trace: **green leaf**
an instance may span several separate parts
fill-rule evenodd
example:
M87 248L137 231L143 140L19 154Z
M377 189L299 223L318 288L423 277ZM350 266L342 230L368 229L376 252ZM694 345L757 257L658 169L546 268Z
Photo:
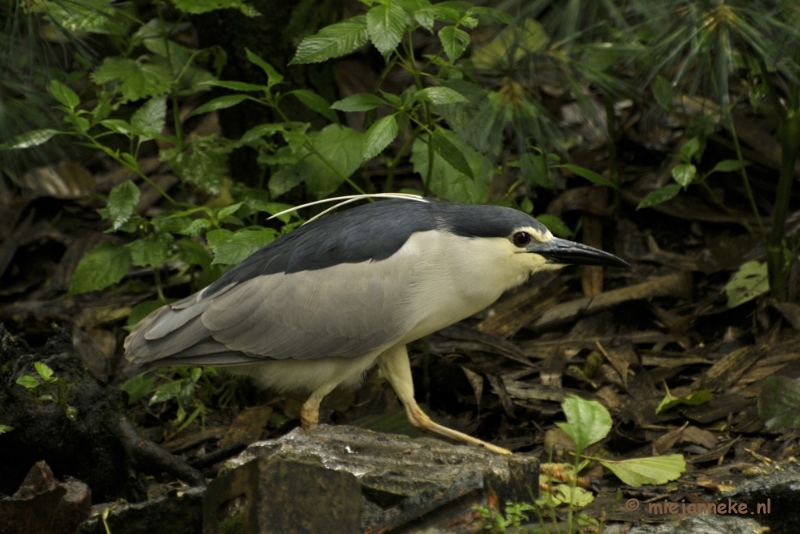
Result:
M535 154L530 152L526 152L520 157L519 164L523 180L527 183L536 185L552 189L555 187L555 183L551 177L550 173L550 169L547 158L544 154Z
M172 256L173 236L168 233L158 233L132 242L126 245L130 252L133 264L136 266L149 266L158 267L169 261Z
M602 465L610 470L624 483L633 487L640 487L644 485L663 485L670 481L678 479L686 469L686 464L683 456L679 454L634 459L618 461L599 460Z
M301 89L290 92L294 96L310 109L322 115L332 122L337 124L339 121L337 114L331 110L331 107L327 101L321 96L310 90L304 89Z
M110 131L124 135L131 135L133 134L138 135L143 133L126 121L119 119L106 119L99 122L99 124L106 128Z
M151 99L134 112L131 118L131 125L144 133L141 137L141 141L148 140L160 135L165 126L166 108L166 95Z
M214 135L200 136L192 140L186 151L180 151L176 148L162 150L160 154L162 160L169 162L172 166L174 172L183 179L201 187L214 194L218 192L223 182L223 178L227 171L227 160L231 147L225 146L224 141Z
M211 271L212 267L212 258L209 252L201 244L189 239L183 239L177 243L179 251L178 256L180 260L189 265L198 265L205 271Z
M428 174L429 150L425 138L418 138L413 142L411 160L415 172L421 175L431 191L440 198L456 202L476 204L486 202L489 190L493 180L493 165L486 157L465 144L459 137L449 130L440 129L440 134L447 139L466 160L470 170L470 176L456 169L440 154L435 155L430 177Z
M727 306L729 309L740 305L768 292L769 288L768 267L766 263L755 261L751 261L743 264L726 285L725 290L727 297Z
M366 19L366 23L368 34L370 39L378 50L386 59L401 41L405 27L406 15L404 10L398 4L391 2L380 4L373 7L367 12Z
M453 26L447 26L439 31L439 38L442 44L443 48L451 63L456 61L463 54L470 42L470 38L469 34Z
M127 222L136 212L136 208L140 198L140 190L131 180L127 180L112 189L109 195L107 206L108 217L112 222L112 226L113 230L117 230Z
M701 140L697 137L692 137L685 142L682 146L680 150L679 156L681 160L685 163L690 163L692 159L698 156L700 152L701 148Z
M37 380L33 376L25 375L20 377L16 380L16 384L20 385L28 389L33 389L37 388L41 383Z
M375 157L395 139L399 131L399 126L396 113L377 120L369 129L366 133L366 138L363 145L362 156L363 160L367 161Z
M23 149L41 145L49 141L52 137L61 133L57 130L53 129L40 129L27 132L14 137L6 144L0 145L0 149Z
M253 7L240 0L173 0L172 2L178 10L191 14L200 14L221 9L235 9L249 17L257 17L261 14Z
M285 129L283 125L271 123L264 123L253 127L243 134L239 142L241 145L248 145L254 143L264 137L272 135L278 132L283 132Z
M267 91L269 87L260 85L237 81L208 80L201 85L215 86L230 89L236 91Z
M576 446L578 456L589 446L605 438L612 428L612 420L608 411L601 403L594 401L588 401L569 393L562 405L568 423L555 423L571 437Z
M382 105L386 104L385 100L376 95L368 93L358 93L333 103L330 107L334 109L346 112L360 112L373 110Z
M664 110L669 111L672 105L673 92L673 88L671 84L667 79L660 75L658 75L655 80L652 87L652 92L656 101Z
M758 407L759 417L765 421L766 428L771 430L778 429L795 429L800 428L800 381L786 376L772 375L766 379L758 396Z
M121 385L121 388L128 393L128 404L134 404L140 399L154 391L155 386L153 378L145 377L145 373L140 373L131 378Z
M305 38L300 44L295 55L290 64L318 63L333 58L344 56L354 51L367 42L369 34L365 15L360 15L323 28L317 34Z
M10 432L14 430L14 427L13 427L6 425L0 424L0 435Z
M151 405L170 400L178 396L181 390L182 385L182 381L177 380L161 385L155 392L148 403Z
M681 186L676 184L671 184L650 192L639 204L636 209L640 209L653 206L664 202L676 196L681 191Z
M699 390L694 392L687 396L681 397L677 397L673 396L665 384L666 394L664 398L656 409L656 414L660 414L667 410L679 405L686 405L695 406L703 404L709 401L713 398L712 392L708 390Z
M235 203L226 207L220 208L216 215L217 221L222 221L228 217L234 215L239 209L244 204L240 202L241 203Z
M232 94L215 98L193 110L189 116L193 116L211 112L217 110L229 108L234 106L249 98L247 95L239 94Z
M254 53L247 49L245 49L248 60L259 67L267 74L268 80L267 88L269 88L282 82L284 78L274 67Z
M172 74L167 66L162 63L147 63L146 58L139 61L117 56L113 56L105 59L103 63L96 69L92 76L93 81L99 85L109 84L122 95L121 103L138 100L142 98L159 96L167 93L170 89L172 82Z
M686 163L675 165L672 171L672 176L677 183L684 187L685 187L692 183L697 176L697 170L694 164Z
M591 170L581 166L573 164L564 164L563 166L567 168L575 174L588 180L593 183L615 189L618 189L616 185L606 178L599 174Z
M127 248L108 242L103 242L95 247L84 256L76 268L68 294L69 297L82 293L100 290L119 282L127 273L131 266L132 262L130 254Z
M56 80L52 80L48 88L50 93L58 102L71 109L71 110L80 104L80 100L77 94L70 88L64 84Z
M334 191L362 164L362 150L364 135L350 128L339 125L329 125L318 133L309 134L309 142L322 157L324 161L304 147L298 150L299 160L295 163L283 166L270 178L269 189L274 199L303 181L305 181L309 191L317 198L324 198Z
M212 265L222 264L227 265L238 264L257 250L270 243L277 237L277 231L270 228L261 228L257 229L247 228L234 232L224 229L212 230L206 235L208 243L214 254Z
M451 136L445 134L443 129L437 128L431 137L432 146L436 154L445 159L445 161L457 171L471 178L474 178L473 172L462 151L457 148L450 140Z
M43 362L38 361L34 363L35 369L41 378L47 382L51 382L52 378L54 372L48 365Z
M447 87L441 86L429 87L418 91L414 94L414 98L418 100L430 102L436 105L445 104L455 104L457 103L468 102L468 99L456 91Z
M723 160L719 161L709 173L718 172L732 172L740 170L747 166L751 163L746 161L740 160Z
M570 237L574 234L564 222L557 216L547 214L543 214L536 217L536 219L546 227L550 232L559 237Z

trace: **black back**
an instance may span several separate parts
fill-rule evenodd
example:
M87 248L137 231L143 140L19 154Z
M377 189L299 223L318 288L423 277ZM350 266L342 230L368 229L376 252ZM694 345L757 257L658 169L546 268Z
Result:
M497 206L458 204L431 200L427 202L397 199L370 203L321 218L298 228L258 250L211 285L203 295L212 295L220 289L234 282L238 283L263 275L322 269L343 263L355 263L385 260L399 250L413 233L439 229L464 237L508 237L518 228L528 226L545 231L544 225L519 210Z

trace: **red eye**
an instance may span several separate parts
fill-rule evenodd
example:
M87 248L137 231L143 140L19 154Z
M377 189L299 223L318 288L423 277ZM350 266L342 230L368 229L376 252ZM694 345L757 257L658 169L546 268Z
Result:
M526 232L518 232L513 235L513 242L515 246L522 248L526 247L531 241L531 236Z

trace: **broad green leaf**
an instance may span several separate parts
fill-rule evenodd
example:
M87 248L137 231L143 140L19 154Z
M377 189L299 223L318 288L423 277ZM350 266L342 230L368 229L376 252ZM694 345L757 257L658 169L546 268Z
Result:
M605 438L612 428L612 421L608 410L599 402L585 400L574 395L569 394L561 405L567 419L567 423L555 423L572 438L579 455L589 446Z
M649 193L639 204L636 209L640 209L653 206L664 202L676 196L681 191L681 186L676 184L670 184Z
M652 87L652 92L656 101L664 110L668 111L672 108L673 89L672 85L667 79L660 75L658 75L655 80Z
M675 165L672 171L672 176L677 183L684 187L685 187L692 183L697 176L697 170L694 164L686 163Z
M366 15L360 15L323 28L317 34L305 38L300 44L295 55L290 64L318 63L333 58L344 56L354 51L367 42L368 38Z
M189 117L218 110L232 107L249 98L247 95L239 94L232 94L215 98L193 110Z
M443 86L439 86L435 87L430 87L417 91L413 97L418 100L430 102L436 105L447 104L453 104L457 103L468 102L466 97L454 90Z
M746 161L740 160L723 160L718 162L710 172L732 172L740 170L747 166L751 163Z
M699 390L694 392L687 396L681 397L677 397L673 396L665 384L666 393L664 398L656 409L656 414L660 414L667 410L679 405L686 405L695 406L703 404L709 401L713 398L712 392L708 390Z
M733 308L753 299L768 292L769 288L768 267L766 263L755 261L751 261L743 264L726 285L725 290L727 297L727 304L728 308Z
M366 133L366 137L363 146L362 155L363 161L368 161L376 156L394 140L397 135L399 130L399 126L396 114L392 114L376 121L369 129Z
M112 222L112 226L113 230L117 230L123 225L136 213L136 209L140 196L140 190L131 180L127 180L112 189L109 195L107 206L107 211L108 217Z
M113 132L125 135L139 135L144 133L124 120L118 119L106 119L99 122L99 124Z
M574 235L567 225L557 216L547 214L543 214L536 217L536 219L546 227L550 232L559 237L569 237Z
M128 393L128 404L134 404L140 399L154 391L155 386L153 378L145 377L145 373L140 373L131 378L121 385L121 388ZM149 303L141 303L137 306L144 304L150 304Z
M142 98L159 96L167 93L170 89L172 82L172 75L168 67L163 64L147 62L146 58L139 61L117 56L113 56L105 59L103 63L96 69L92 76L92 80L99 85L109 84L122 95L121 102L134 101Z
M187 151L180 151L176 148L162 150L160 154L162 160L169 162L172 166L174 172L183 179L201 187L214 194L218 192L223 182L223 178L227 171L227 158L230 150L218 136L210 135L198 137L192 141Z
M594 500L594 495L590 492L580 487L571 488L571 487L565 484L560 484L556 486L556 493L554 496L556 501L556 505L565 504L570 504L580 508L590 505Z
M234 232L224 229L212 230L206 235L208 243L214 254L213 264L234 265L241 262L257 250L270 243L277 237L277 232L270 228L247 228Z
M474 175L467 160L462 152L451 142L451 138L456 137L449 133L445 133L445 129L437 128L433 133L430 139L435 152L457 171L473 179Z
M479 17L481 24L493 24L498 23L511 24L515 21L514 16L499 9L480 6L474 6L469 8L466 12L467 15Z
M119 282L127 273L131 266L132 262L130 254L127 248L108 242L103 242L92 249L82 259L76 268L68 294L69 297L82 293L100 290Z
M33 364L39 376L47 382L51 381L52 375L53 377L54 372L48 365L43 362L38 361Z
M339 121L337 114L331 110L330 104L321 96L310 90L304 89L301 89L290 92L294 96L310 109L322 115L332 122L337 124Z
M249 17L256 17L261 15L255 8L241 0L173 0L172 2L178 10L182 11L189 14L200 14L221 9L235 9Z
M246 50L246 54L249 61L258 66L267 74L268 80L268 88L280 83L284 80L284 76L277 71L274 67L254 53L247 49Z
M439 154L435 153L430 177L428 175L429 150L425 138L417 138L412 145L411 161L415 172L421 175L431 191L440 198L456 202L476 204L486 202L488 194L493 178L493 165L487 158L467 145L457 136L452 132L443 129L439 132L467 161L470 171L470 176L456 169L443 157Z
M584 178L593 183L615 189L618 187L609 180L601 175L587 168L573 164L565 164L563 165L575 174Z
M308 135L309 142L324 160L324 161L306 147L297 150L300 159L295 163L283 166L270 178L269 189L274 199L305 180L309 192L318 198L324 198L334 191L351 175L362 165L362 148L365 135L350 128L339 125L329 125L319 132Z
M758 407L759 417L766 421L766 429L795 429L800 428L800 381L786 376L772 375L766 379L758 396Z
M149 402L150 405L170 400L173 398L177 397L181 390L182 385L182 381L176 379L175 381L169 382L159 387L151 398Z
M234 215L239 209L244 204L240 202L241 203L236 203L222 208L216 213L217 220L222 221L228 217Z
M49 86L49 92L58 102L71 109L73 109L80 104L80 100L77 94L70 88L64 84L56 80L52 80Z
M57 130L53 129L40 129L23 133L15 137L5 145L0 145L0 149L23 149L41 145L49 141L52 137L61 133Z
M160 233L136 240L126 245L130 251L133 265L138 266L148 266L159 267L171 259L172 255L173 238L171 234L167 233Z
M40 384L38 380L32 376L27 375L23 375L16 380L16 384L20 385L28 389L33 389L37 388Z
M212 268L212 258L209 252L201 244L189 239L183 239L177 243L179 259L185 263L191 265L198 265L205 271L210 271Z
M358 93L333 103L330 107L334 109L346 112L358 112L369 111L387 103L386 101L376 95L368 93Z
M272 135L276 133L285 131L284 126L280 124L270 123L264 123L251 128L241 136L239 143L243 145L247 145L255 142L266 136Z
M453 26L447 26L439 31L439 38L442 44L443 48L451 63L456 61L463 54L470 42L470 37L468 33Z
M692 137L685 142L682 146L680 150L679 156L681 160L685 163L690 163L692 159L699 156L701 149L701 140L697 137Z
M663 485L670 481L678 479L686 469L686 464L683 456L679 454L665 455L665 456L642 458L619 461L599 460L602 465L610 470L624 483L633 487L639 487L645 485Z
M391 2L383 4L378 4L368 10L366 17L366 22L369 38L378 50L384 57L388 57L401 41L405 27L406 15L404 10L398 4Z
M131 125L143 133L141 139L142 141L151 139L161 134L165 126L166 108L166 95L151 99L134 112L131 118Z
M14 427L13 427L6 425L0 424L0 435L10 432L14 430Z

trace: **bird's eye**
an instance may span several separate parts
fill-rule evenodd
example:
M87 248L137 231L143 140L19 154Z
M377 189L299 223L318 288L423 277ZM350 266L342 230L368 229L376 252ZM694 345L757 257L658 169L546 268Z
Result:
M522 248L526 247L531 241L531 236L526 232L518 232L513 235L513 242L515 246Z

